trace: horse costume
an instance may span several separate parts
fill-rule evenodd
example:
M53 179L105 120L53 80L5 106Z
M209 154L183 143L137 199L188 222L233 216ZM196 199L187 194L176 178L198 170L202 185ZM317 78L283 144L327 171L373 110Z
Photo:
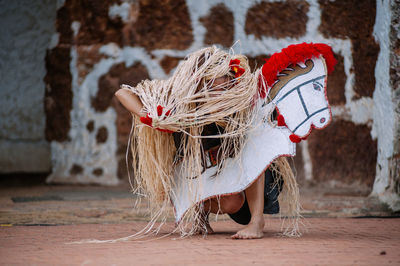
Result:
M321 129L327 126L332 119L326 93L327 74L331 72L336 62L330 47L324 44L303 44L290 46L271 56L262 67L252 73L245 56L227 53L215 47L202 49L188 56L177 68L173 76L166 80L144 81L134 87L122 85L123 89L129 90L138 96L143 104L146 116L135 118L131 139L132 167L134 168L135 192L148 198L152 212L151 223L141 232L146 233L151 231L156 220L165 221L169 203L174 204L175 220L182 234L192 234L204 225L201 218L202 204L206 199L241 192L253 183L259 175L270 167L277 177L272 186L281 186L282 192L278 201L287 203L289 216L298 217L300 209L298 187L293 173L286 159L296 154L296 143L307 138L313 128ZM297 223L293 223L293 228L285 232L289 235L298 235ZM217 79L222 77L225 82L215 85Z

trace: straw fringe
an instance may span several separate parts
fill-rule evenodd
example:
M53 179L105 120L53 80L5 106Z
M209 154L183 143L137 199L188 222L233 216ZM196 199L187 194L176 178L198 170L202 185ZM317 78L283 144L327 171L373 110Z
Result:
M271 165L271 170L275 172L277 176L280 176L283 180L283 187L278 199L281 207L284 211L285 217L282 223L282 234L285 236L294 237L298 237L302 234L300 229L301 219L300 211L301 209L299 191L298 185L295 176L289 163L286 157L280 157L275 160L275 163ZM274 185L279 185L279 178ZM282 216L282 211L280 212L281 216Z

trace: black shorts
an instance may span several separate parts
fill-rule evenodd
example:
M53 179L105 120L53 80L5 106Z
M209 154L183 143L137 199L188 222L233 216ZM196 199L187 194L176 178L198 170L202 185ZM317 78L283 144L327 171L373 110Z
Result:
M263 214L274 214L279 213L280 209L278 198L280 192L281 192L283 185L283 181L281 177L277 177L276 175L272 173L270 169L267 169L264 174L265 178L264 189L264 207ZM251 214L246 197L245 202L238 212L231 214L227 214L236 222L245 225L249 223L251 219ZM275 182L276 178L280 178L278 185L274 186L273 185Z

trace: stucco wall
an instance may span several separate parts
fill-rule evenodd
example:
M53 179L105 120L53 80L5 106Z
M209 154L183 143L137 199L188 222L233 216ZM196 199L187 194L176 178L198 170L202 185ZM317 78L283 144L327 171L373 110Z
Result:
M400 1L390 0L378 1L378 6L377 21L375 25L374 34L381 47L381 52L378 59L375 74L377 81L374 93L374 120L372 133L378 140L378 145L377 172L373 190L373 195L377 195L393 209L400 210L400 202L399 198L400 192Z
M299 144L295 162L299 182L304 185L311 184L339 188L348 188L357 193L376 195L395 209L399 201L399 96L399 62L398 22L399 3L395 0L373 1L338 1L320 0L268 1L179 0L127 1L120 0L88 1L67 0L58 2L57 12L53 11L52 15L56 22L56 34L45 58L45 96L44 102L46 122L44 127L42 114L34 114L35 119L40 119L41 129L51 147L52 173L48 178L48 182L116 184L120 178L126 178L125 153L127 140L131 126L131 116L112 96L121 83L125 83L133 86L143 79L166 78L173 72L179 61L189 53L205 46L214 44L229 49L232 45L235 52L247 55L253 68L262 64L265 58L291 44L305 42L322 42L331 45L338 61L336 68L328 80L328 97L332 106L333 122L327 129L313 133L308 140ZM43 133L37 137L43 140Z
M0 172L47 172L51 171L50 156L50 146L44 136L45 123L44 104L44 98L45 84L43 80L46 73L46 67L44 63L45 55L55 31L56 1L34 1L22 0L20 1L0 1L0 82Z

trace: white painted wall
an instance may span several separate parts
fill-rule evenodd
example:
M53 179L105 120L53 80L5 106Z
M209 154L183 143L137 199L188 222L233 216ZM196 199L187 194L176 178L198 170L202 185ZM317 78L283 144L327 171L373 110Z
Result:
M384 202L388 204L394 211L400 211L400 195L394 193L391 188L392 177L390 175L390 161L394 153L394 146L397 141L396 136L397 128L399 124L398 117L395 113L395 108L399 108L394 105L393 96L394 91L390 83L389 68L390 70L390 37L389 35L392 16L390 0L384 0L382 1L377 1L377 12L376 21L374 29L374 35L380 46L380 51L375 70L376 85L373 97L374 105L373 116L373 127L372 134L378 141L378 154L376 170L376 178L374 184L372 195L377 196Z

